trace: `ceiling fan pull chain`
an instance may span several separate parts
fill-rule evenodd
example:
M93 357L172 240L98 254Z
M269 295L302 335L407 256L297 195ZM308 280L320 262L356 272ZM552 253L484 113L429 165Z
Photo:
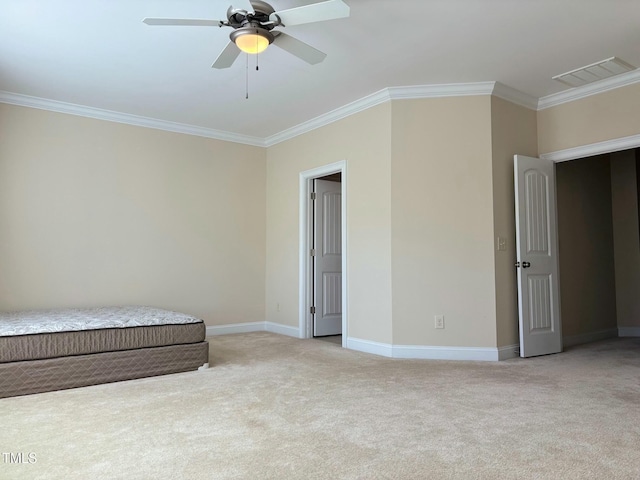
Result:
M246 58L246 95L245 99L248 99L249 97L249 56L247 53Z

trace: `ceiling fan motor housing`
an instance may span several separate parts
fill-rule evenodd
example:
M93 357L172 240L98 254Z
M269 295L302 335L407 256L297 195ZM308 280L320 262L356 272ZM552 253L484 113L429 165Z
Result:
M275 37L270 31L278 24L269 18L275 12L274 8L266 2L258 0L252 0L251 4L254 10L253 12L248 12L242 9L238 9L230 6L227 12L228 23L234 30L230 35L230 40L238 45L237 38L247 35L256 35L265 39L271 44L274 41Z
M258 0L252 0L251 3L254 9L254 12L248 12L242 9L238 9L230 6L227 11L227 17L229 25L235 29L250 26L266 30L270 30L277 26L276 23L270 20L270 15L276 12L274 8L266 2Z

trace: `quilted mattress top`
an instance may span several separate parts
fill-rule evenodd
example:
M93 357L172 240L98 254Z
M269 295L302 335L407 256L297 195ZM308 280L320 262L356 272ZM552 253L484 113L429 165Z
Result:
M185 314L151 307L139 306L118 306L116 307L107 307L80 309L65 309L12 312L0 312L0 336L8 336L101 329L176 324L200 323L201 319Z

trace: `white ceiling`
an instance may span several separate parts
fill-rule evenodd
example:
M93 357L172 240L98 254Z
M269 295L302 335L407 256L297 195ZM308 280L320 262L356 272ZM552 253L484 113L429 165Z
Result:
M243 55L227 70L211 69L211 65L228 41L230 29L213 27L149 27L140 21L145 17L167 17L225 19L230 0L0 0L0 91L8 92L264 139L388 87L497 81L539 99L567 88L550 77L613 56L640 67L640 0L345 0L351 7L351 18L287 27L285 32L327 53L325 62L312 66L273 46L259 57L260 69L257 73L252 59L249 71L249 100L245 99L246 61ZM276 11L315 2L307 0L272 0Z

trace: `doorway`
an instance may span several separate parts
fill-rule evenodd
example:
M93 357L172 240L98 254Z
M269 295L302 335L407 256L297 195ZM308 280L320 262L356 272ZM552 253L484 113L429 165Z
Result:
M639 287L640 249L638 230L637 160L639 148L559 163L556 167L558 194L558 231L560 243L560 279L564 343L567 347L613 337L631 334L640 308L637 293Z
M571 294L566 285L571 283L571 275L560 275L559 289L562 297L561 312L563 327L562 343L566 346L576 345L618 336L640 336L640 328L635 321L629 322L620 316L620 293L617 268L634 264L630 269L635 273L640 267L640 246L638 233L640 229L640 187L640 150L640 135L540 155L540 158L554 163L556 173L569 165L561 163L571 160L583 160L574 164L581 169L598 156L606 157L607 163L611 164L614 156L629 155L628 168L617 178L625 178L624 190L633 197L615 208L611 190L617 192L618 188L613 186L613 172L609 178L609 166L603 171L589 174L609 192L594 199L595 189L592 184L576 188L574 172L566 175L575 184L566 189L566 196L579 206L567 209L564 222L561 217L553 228L558 230L558 239L560 244L569 242L569 250L559 254L560 271L571 273L582 282L576 290L574 308L570 310ZM621 235L636 240L631 250L632 255L624 254L621 262L616 259L619 248L614 248L612 225L616 210L633 214L634 222L626 222L634 233ZM640 275L636 275L632 288L625 288L633 291L632 304L623 309L640 311L640 303L635 294L640 286ZM594 222L598 209L603 212L604 224L608 223L608 232L604 232L602 220ZM581 251L575 246L587 239L589 252ZM522 330L522 315L519 311L521 334ZM582 267L581 273L576 272L576 265ZM566 218L570 219L574 224L568 226ZM609 297L603 302L604 292ZM564 189L558 185L558 194ZM632 203L634 212L628 212ZM609 258L603 258L603 252L607 253ZM554 211L559 207L554 201ZM578 258L570 258L574 252ZM571 326L571 318L577 319ZM595 202L595 207L587 207ZM584 322L590 316L590 321Z
M561 303L563 330L563 343L565 347L601 340L617 336L640 336L640 327L630 327L626 325L624 319L620 318L620 311L616 311L616 321L608 324L593 321L585 322L585 315L574 315L577 320L571 327L571 314L567 312L571 302L571 293L561 286L560 290L562 299ZM580 146L539 155L542 158L554 162L557 168L561 163L573 160L587 161L598 155L618 155L622 153L627 153L631 150L640 148L640 135L633 135L587 145ZM596 265L585 261L583 252L579 255L578 262L572 262L568 268L566 262L571 260L571 254L574 252L569 244L569 255L561 253L559 257L560 261L560 283L565 284L570 280L570 276L562 275L562 272L574 272L575 264L586 265L597 271L597 276L601 273L597 270ZM593 192L586 188L589 202L581 202L579 210L567 210L571 216L582 215L587 215L590 222L594 213L587 208L587 203L592 202L591 196ZM597 293L589 297L582 293L577 297L579 301L574 303L584 310L585 298L595 301L599 301L602 295L602 290L596 289ZM640 163L636 149L636 166L634 178L630 179L637 185L633 196L640 209L640 200L637 195L640 190L637 186L640 182L638 175ZM560 224L559 243L567 245L568 239L570 245L571 236L566 233L568 226ZM583 277L592 282L598 277L592 277L593 273L583 272ZM608 311L617 310L616 300L608 301L609 305L614 306ZM639 223L636 218L636 229L635 238L638 239ZM567 191L573 197L576 190L572 188ZM577 229L575 231L570 229L571 234L579 233ZM611 315L602 315L598 318L606 318ZM625 258L621 265L626 265L627 259ZM588 312L592 313L596 310L589 309ZM592 235L584 234L583 237L589 237ZM640 308L640 301L635 303ZM580 292L584 292L585 288L581 288ZM609 279L613 276L609 272ZM609 253L611 258L611 249ZM640 265L640 259L637 264ZM598 251L597 247L594 251Z
M346 348L348 335L347 294L347 248L346 211L347 179L346 162L342 161L300 173L300 235L299 250L300 254L299 293L299 338L330 337L340 335L339 344ZM329 207L333 225L328 231L323 230L322 220L327 218L325 207ZM319 241L329 240L329 249L324 245L317 245ZM318 188L323 192L322 198L318 200ZM329 257L329 265L322 262Z

